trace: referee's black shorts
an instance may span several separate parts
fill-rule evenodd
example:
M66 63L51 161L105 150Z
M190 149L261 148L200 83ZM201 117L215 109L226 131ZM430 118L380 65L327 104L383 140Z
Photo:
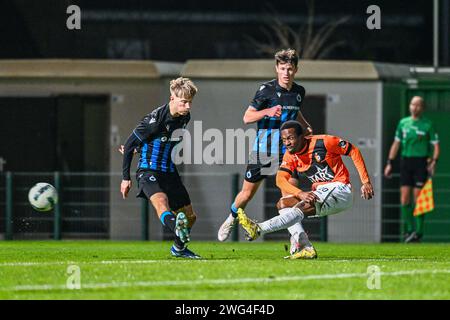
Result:
M191 201L188 193L180 178L178 172L171 173L167 173L156 171L146 171L137 171L138 192L137 197L148 199L156 193L161 192L165 193L167 195L170 209L175 211L191 204Z
M427 157L402 157L400 167L400 182L401 186L408 186L418 188L422 188L428 178L427 161Z

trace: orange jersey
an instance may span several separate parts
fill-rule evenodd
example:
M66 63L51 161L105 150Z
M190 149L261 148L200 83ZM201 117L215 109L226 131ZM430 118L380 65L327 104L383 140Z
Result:
M296 171L301 175L307 177L312 184L313 190L320 184L335 182L350 183L350 178L348 170L342 160L341 156L346 155L351 157L359 173L362 183L365 183L370 181L362 156L357 147L346 141L338 137L329 135L313 135L307 142L306 146L299 153L292 154L287 151L284 155L282 163L279 170L287 172L291 174Z

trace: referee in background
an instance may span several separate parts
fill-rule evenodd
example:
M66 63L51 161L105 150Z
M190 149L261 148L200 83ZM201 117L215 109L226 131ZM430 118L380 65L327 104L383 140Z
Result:
M423 235L424 221L424 215L415 217L415 230L413 224L413 215L414 205L421 190L428 178L434 174L440 151L438 135L433 126L432 122L428 119L422 116L425 107L423 98L419 96L414 96L411 100L409 107L410 116L401 119L397 127L393 144L391 146L386 166L384 172L385 177L390 178L392 171L392 162L396 157L401 145L400 184L400 194L402 223L402 227L405 243L416 242L420 242ZM411 192L412 190L414 202L411 202ZM431 158L431 145L434 146Z

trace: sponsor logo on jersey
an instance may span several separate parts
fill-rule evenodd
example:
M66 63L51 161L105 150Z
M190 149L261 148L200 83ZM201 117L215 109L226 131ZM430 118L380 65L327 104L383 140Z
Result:
M347 142L343 140L340 140L338 144L342 149L345 149L347 145Z
M153 182L157 181L156 180L156 179L153 175L149 177L149 180Z
M181 142L183 140L183 136L179 136L181 137L174 137L170 138L170 141L175 142Z
M281 93L279 92L277 92L277 96L280 97L281 95Z
M149 122L149 124L155 123L156 122L156 118L154 117L152 117Z
M334 174L333 174L328 171L328 167L324 167L323 169L317 166L314 166L317 170L313 175L309 176L308 177L309 180L314 183L319 182L323 182L330 181L334 178Z
M259 89L259 91L262 91L265 87L265 85L261 85Z
M296 98L298 102L301 102L302 100L301 96L299 93Z
M301 108L298 106L283 106L282 109L287 110L298 110Z
M249 171L247 171L246 176L249 180L252 176L251 172Z
M168 139L168 138L164 136L160 138L162 139L161 140L162 142L166 142Z

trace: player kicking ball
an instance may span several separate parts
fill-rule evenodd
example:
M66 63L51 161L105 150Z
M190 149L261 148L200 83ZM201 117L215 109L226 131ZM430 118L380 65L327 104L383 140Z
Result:
M187 244L190 240L190 230L196 219L188 192L183 184L176 168L171 158L172 150L181 140L172 137L172 133L176 130L185 128L190 119L190 111L193 99L198 90L191 80L180 77L170 82L170 102L159 107L144 117L130 135L124 147L118 150L123 153L123 179L120 187L124 200L127 196L132 184L130 177L130 166L134 154L139 148L140 156L137 173L138 191L137 197L148 199L152 204L162 224L170 229L174 234L174 243L171 249L171 254L176 257L197 259L201 257L188 249Z
M368 200L374 196L373 188L362 156L358 148L346 141L335 136L327 135L314 135L306 139L299 121L287 121L281 127L281 137L287 151L283 157L283 161L277 173L276 180L277 185L285 196L281 198L277 204L279 215L262 223L257 223L246 216L243 210L238 210L238 221L245 231L247 240L252 241L264 234L294 227L301 228L297 233L299 238L297 241L302 242L301 236L304 231L301 223L304 218L314 216L322 217L341 212L350 208L353 202L352 188L349 177L349 173L342 160L343 155L350 156L359 174L362 183L361 192L361 198ZM306 176L311 182L313 191L306 193L290 183L289 180L295 171L300 175ZM311 243L306 243L302 249L285 258L294 259L312 259L317 258L317 253Z

